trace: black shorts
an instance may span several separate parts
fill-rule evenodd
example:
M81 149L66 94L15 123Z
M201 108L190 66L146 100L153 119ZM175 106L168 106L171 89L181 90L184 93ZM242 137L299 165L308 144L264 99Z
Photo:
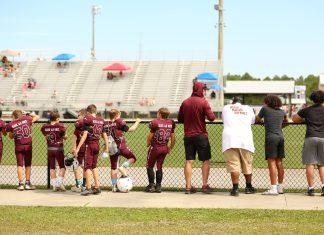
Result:
M274 136L269 136L265 138L265 153L266 159L271 158L284 158L285 156L284 143L284 139L282 136L278 136L272 135Z
M185 150L186 160L195 160L196 158L196 153L198 153L198 159L201 161L211 160L211 149L208 137L204 136L197 136L195 137L186 137L184 138L184 142Z

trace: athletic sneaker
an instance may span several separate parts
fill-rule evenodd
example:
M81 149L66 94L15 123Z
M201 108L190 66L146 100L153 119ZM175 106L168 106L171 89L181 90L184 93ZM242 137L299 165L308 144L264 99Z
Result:
M315 196L315 191L312 187L312 189L308 189L306 193L304 193L308 196Z
M60 191L65 192L66 190L64 185L62 184L58 187Z
M18 191L23 191L24 189L24 185L23 184L19 184L17 188Z
M324 187L322 187L321 197L322 196L324 196Z
M117 185L113 185L112 188L112 192L118 192L119 191L117 187Z
M284 189L282 185L277 185L277 190L279 194L284 194Z
M94 195L99 195L101 193L101 189L99 188L93 188L92 192L93 192Z
M211 194L213 191L213 189L208 185L204 186L202 188L202 193L209 194Z
M93 193L92 189L86 189L82 192L81 193L82 196L87 196L93 194Z
M71 191L74 192L81 193L81 189L82 191L81 186L77 186L75 185L71 187Z
M279 195L278 190L268 189L268 190L262 193L262 195L270 195L275 196Z
M118 170L122 175L122 176L126 177L127 175L127 173L125 167L122 167L122 166L118 168Z
M232 188L230 192L230 195L233 196L239 196L239 192L238 189L236 189Z
M150 192L151 193L155 192L155 185L154 184L150 184L145 188L145 192Z
M161 185L156 185L155 189L155 193L161 193L162 192L161 189Z
M35 186L29 183L27 184L25 184L25 190L34 190L37 188Z
M245 194L254 194L258 191L253 187L246 187L245 190Z
M246 187L245 190L245 194L255 194L257 191L257 189L253 187Z
M197 189L193 186L192 185L190 189L187 189L186 187L185 194L192 194L197 193Z
M85 191L86 189L86 187L84 186L81 187L81 192Z

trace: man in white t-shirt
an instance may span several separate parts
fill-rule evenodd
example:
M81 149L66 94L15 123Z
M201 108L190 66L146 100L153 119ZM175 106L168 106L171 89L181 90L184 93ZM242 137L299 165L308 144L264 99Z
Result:
M245 194L252 194L256 192L256 189L251 185L252 177L252 168L253 154L255 150L253 140L253 136L251 126L255 121L255 115L253 109L249 106L241 104L238 97L234 97L232 104L227 105L223 108L222 115L224 126L222 137L222 149L224 156L227 170L231 175L233 187L230 193L231 196L239 196L238 192L239 176L241 172L245 175L246 182Z

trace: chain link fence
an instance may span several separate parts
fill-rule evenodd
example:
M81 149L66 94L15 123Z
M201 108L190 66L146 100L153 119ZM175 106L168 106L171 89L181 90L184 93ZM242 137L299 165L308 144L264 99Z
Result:
M304 125L290 124L284 129L286 157L284 160L284 165L286 170L285 177L285 187L291 189L304 189L307 185L304 169L301 160L301 156L306 127ZM209 180L210 186L219 189L229 188L232 186L230 176L226 171L221 148L222 142L222 123L208 123L207 127L212 150L211 170ZM185 184L183 169L185 161L185 156L183 142L183 124L178 124L176 128L176 146L166 158L164 165L164 175L162 187L177 190L183 189ZM134 133L125 133L128 146L132 149L137 158L137 162L128 170L129 174L133 181L135 187L145 187L148 183L145 166L147 154L146 139L148 132L149 134L148 122L142 122ZM48 187L49 183L49 176L47 164L47 148L45 138L40 132L41 126L46 122L38 122L33 125L33 152L32 183L38 186ZM253 185L258 188L267 188L270 183L268 173L267 164L264 154L264 126L260 125L252 126L256 150L254 154L253 169ZM14 142L7 137L3 138L4 145L2 162L0 166L0 186L11 187L17 185L16 160L14 152ZM110 164L109 159L99 159L99 166L102 187L110 187ZM65 152L71 151L72 147L72 137L74 129L74 122L64 122L67 129L68 139L65 143ZM193 180L193 184L197 186L201 186L201 164L198 160L194 162ZM74 177L73 172L67 170L66 174L65 185L74 185ZM240 183L241 187L245 187L244 177L241 176ZM318 179L318 174L316 173L316 183L319 184ZM102 148L103 150L103 142L101 141ZM128 122L130 126L133 122ZM121 158L122 163L125 160Z

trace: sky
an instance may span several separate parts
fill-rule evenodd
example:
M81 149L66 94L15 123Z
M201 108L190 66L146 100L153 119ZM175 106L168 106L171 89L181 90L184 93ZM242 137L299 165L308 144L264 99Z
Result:
M102 5L101 13L96 17L96 49L98 59L107 60L133 60L139 58L165 60L170 59L217 60L217 25L218 16L213 7L219 0L94 0L31 0L25 1L13 0L7 1L1 0L1 7L0 26L1 30L0 49L16 49L21 50L26 58L39 56L54 57L57 53L66 52L76 53L78 60L90 59L91 37L91 5ZM224 18L226 26L224 30L224 73L241 74L248 72L254 76L261 77L279 75L299 76L324 72L324 0L319 0L224 0Z

